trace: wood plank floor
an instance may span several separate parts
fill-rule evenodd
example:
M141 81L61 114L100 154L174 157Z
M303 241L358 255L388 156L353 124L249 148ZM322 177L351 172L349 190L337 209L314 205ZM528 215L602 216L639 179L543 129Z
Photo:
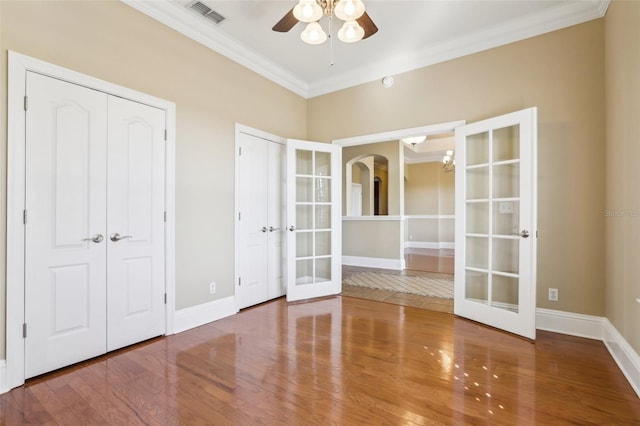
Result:
M640 402L601 342L539 331L536 344L448 314L343 296L291 305L280 299L251 308L231 317L176 335L157 339L29 381L26 385L0 396L0 422L4 425L96 425L100 424L195 425L315 425L401 424L406 425L535 425L640 425Z

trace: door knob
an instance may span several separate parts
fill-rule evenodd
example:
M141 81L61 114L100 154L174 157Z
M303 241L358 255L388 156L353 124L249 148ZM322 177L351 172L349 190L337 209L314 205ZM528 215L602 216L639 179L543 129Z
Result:
M269 227L269 232L273 232L281 229L279 228L275 228L272 226Z
M262 227L261 230L261 232L265 233L267 232L267 228L266 227Z
M530 234L528 230L522 230L520 234L521 237L523 238L527 238L531 235Z
M110 237L111 241L116 242L117 242L123 239L132 238L132 236L128 235L122 236L118 233L117 232L110 235Z
M102 239L104 238L102 234L96 234L92 237L83 239L83 241L92 241L95 243L99 243L104 240Z
M287 229L292 232L295 231L295 226L291 226Z

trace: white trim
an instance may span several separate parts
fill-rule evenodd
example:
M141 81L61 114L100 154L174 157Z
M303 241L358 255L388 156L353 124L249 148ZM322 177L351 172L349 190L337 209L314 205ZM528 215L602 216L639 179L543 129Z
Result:
M342 216L342 221L399 221L403 220L403 217L394 215L395 216L383 215L368 215L366 216Z
M604 322L605 318L601 317L541 308L536 308L536 329L592 339L602 340L604 335Z
M216 52L285 88L305 98L309 98L309 87L307 83L289 71L281 67L276 63L245 47L224 33L211 26L206 20L202 19L181 4L169 1L121 0L122 2Z
M165 206L167 213L167 221L165 225L165 290L167 294L167 302L165 310L165 334L172 334L174 325L175 297L175 123L176 107L174 103L77 72L11 51L8 51L8 66L7 181L7 256L6 279L7 304L6 319L6 382L0 382L1 389L9 389L22 385L25 379L24 370L24 340L22 336L22 326L25 317L24 312L24 226L22 217L25 204L25 115L23 106L26 84L26 72L30 71L165 110L167 131L166 152L166 183Z
M411 220L422 220L427 219L427 220L431 219L444 220L455 220L455 215L406 215L405 214L404 219Z
M178 310L175 312L174 323L174 329L175 333L180 333L188 330L238 313L237 304L234 296L230 296L202 304Z
M0 360L0 394L8 392L8 391L12 389L7 385L7 364L6 360Z
M331 143L345 147L398 140L402 138L414 136L417 134L425 135L429 135L452 132L457 127L465 124L465 120L459 120L442 123L411 128L401 129L383 132L333 140Z
M404 258L400 259L380 258L369 257L351 256L342 255L342 264L345 265L363 267L397 270L403 270L405 266L405 262Z
M450 249L455 250L455 242L431 242L409 241L404 241L404 249L411 248L436 249Z
M415 53L395 56L376 63L367 63L362 66L337 75L329 74L324 79L310 83L288 71L275 62L237 42L222 31L210 25L179 2L138 0L120 0L124 3L153 18L192 39L305 98L310 98L368 82L379 80L386 76L402 73L493 48L599 18L605 15L610 0L594 0L590 2L570 2L536 14L498 24L493 27L452 40L426 46L423 50Z
M622 372L638 396L640 398L640 357L607 318L603 318L604 332L603 341L608 350Z
M536 308L536 329L603 341L609 352L621 371L636 393L640 398L640 355L635 351L607 318L541 308Z

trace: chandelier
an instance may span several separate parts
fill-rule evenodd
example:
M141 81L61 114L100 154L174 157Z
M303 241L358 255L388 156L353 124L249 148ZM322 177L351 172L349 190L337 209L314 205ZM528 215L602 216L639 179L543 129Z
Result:
M446 172L455 172L455 162L454 151L450 150L447 150L445 155L443 159L443 171Z
M345 43L352 43L360 40L365 36L365 31L357 21L365 12L365 6L361 0L300 0L293 10L293 14L298 21L308 23L300 38L306 43L315 45L324 43L328 36L318 21L325 15L329 18L329 34L331 30L331 23L334 16L344 22L338 33L338 38Z

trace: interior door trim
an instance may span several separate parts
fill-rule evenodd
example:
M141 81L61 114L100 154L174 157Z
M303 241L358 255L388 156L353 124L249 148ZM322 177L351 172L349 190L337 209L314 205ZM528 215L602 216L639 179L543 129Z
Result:
M30 71L165 110L166 116L166 130L165 209L166 213L165 230L165 282L167 297L165 308L165 326L166 334L172 334L175 309L175 121L176 107L174 103L55 65L9 50L8 57L7 187L6 304L6 371L0 365L0 392L5 392L25 383L25 354L23 328L25 307L24 288L25 264L24 216L25 202L25 160L25 100L26 72Z

